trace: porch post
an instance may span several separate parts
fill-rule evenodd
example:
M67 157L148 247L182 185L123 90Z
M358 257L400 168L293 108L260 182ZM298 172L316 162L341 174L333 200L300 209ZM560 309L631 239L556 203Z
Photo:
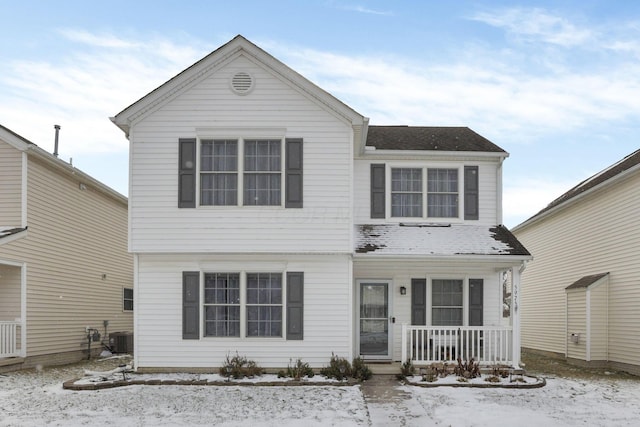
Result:
M402 338L401 343L402 341L401 358L401 363L405 363L407 360L407 323L405 322L406 323L402 323L401 329L402 333Z
M511 268L512 278L511 314L512 318L512 362L514 368L520 368L521 337L519 302L520 304L520 266Z
M20 357L26 358L27 354L27 286L27 266L26 262L22 263L21 270L21 304L20 309L21 313L20 324L21 336L20 353Z

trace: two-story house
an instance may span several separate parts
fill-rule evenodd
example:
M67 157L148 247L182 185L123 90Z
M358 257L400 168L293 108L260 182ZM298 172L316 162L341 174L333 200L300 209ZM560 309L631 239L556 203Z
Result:
M133 332L133 256L127 252L127 198L73 166L5 127L0 126L0 371L75 362L103 350L101 343L108 345L110 332ZM132 351L120 345L119 351Z
M545 354L565 358L568 362L579 365L621 370L640 376L640 225L640 149L581 182L548 204L545 208L514 228L514 232L535 254L536 260L531 262L523 276L522 309L522 343L524 348Z
M238 352L268 368L285 367L291 358L300 358L316 368L325 365L332 354L384 361L413 359L416 363L474 357L486 363L519 363L519 344L517 300L520 270L530 255L501 223L502 162L508 155L504 150L467 128L369 126L369 120L244 38L238 36L111 118L130 140L129 246L135 260L135 363L138 369L205 369L220 365L226 356Z

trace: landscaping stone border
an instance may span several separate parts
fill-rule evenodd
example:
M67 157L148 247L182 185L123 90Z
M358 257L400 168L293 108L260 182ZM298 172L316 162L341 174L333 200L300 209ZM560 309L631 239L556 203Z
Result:
M444 387L460 387L483 388L529 389L545 387L546 383L546 379L544 377L540 378L529 375L523 375L526 377L535 379L536 383L524 383L515 381L507 384L488 383L479 383L457 382L453 383L447 382L448 383L426 382L416 382L405 380L406 384L414 386L427 388Z
M286 381L243 382L233 381L183 380L166 380L158 379L138 380L134 379L126 380L104 381L92 383L75 384L84 378L77 378L63 382L63 389L78 391L92 391L120 387L135 385L162 385L166 386L170 385L193 386L351 386L361 384L358 380L351 379L344 381L298 381L294 380Z

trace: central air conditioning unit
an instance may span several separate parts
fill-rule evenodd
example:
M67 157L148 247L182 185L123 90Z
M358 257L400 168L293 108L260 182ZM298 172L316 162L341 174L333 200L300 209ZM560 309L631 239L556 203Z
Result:
M130 332L114 332L109 334L109 346L112 352L117 353L133 353L133 334Z

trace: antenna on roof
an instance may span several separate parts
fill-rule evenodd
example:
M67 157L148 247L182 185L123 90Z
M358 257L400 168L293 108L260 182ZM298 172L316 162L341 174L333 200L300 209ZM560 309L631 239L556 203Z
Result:
M59 131L61 127L62 126L55 124L57 125L54 125L55 132L54 149L53 155L56 157L58 157L58 149Z

